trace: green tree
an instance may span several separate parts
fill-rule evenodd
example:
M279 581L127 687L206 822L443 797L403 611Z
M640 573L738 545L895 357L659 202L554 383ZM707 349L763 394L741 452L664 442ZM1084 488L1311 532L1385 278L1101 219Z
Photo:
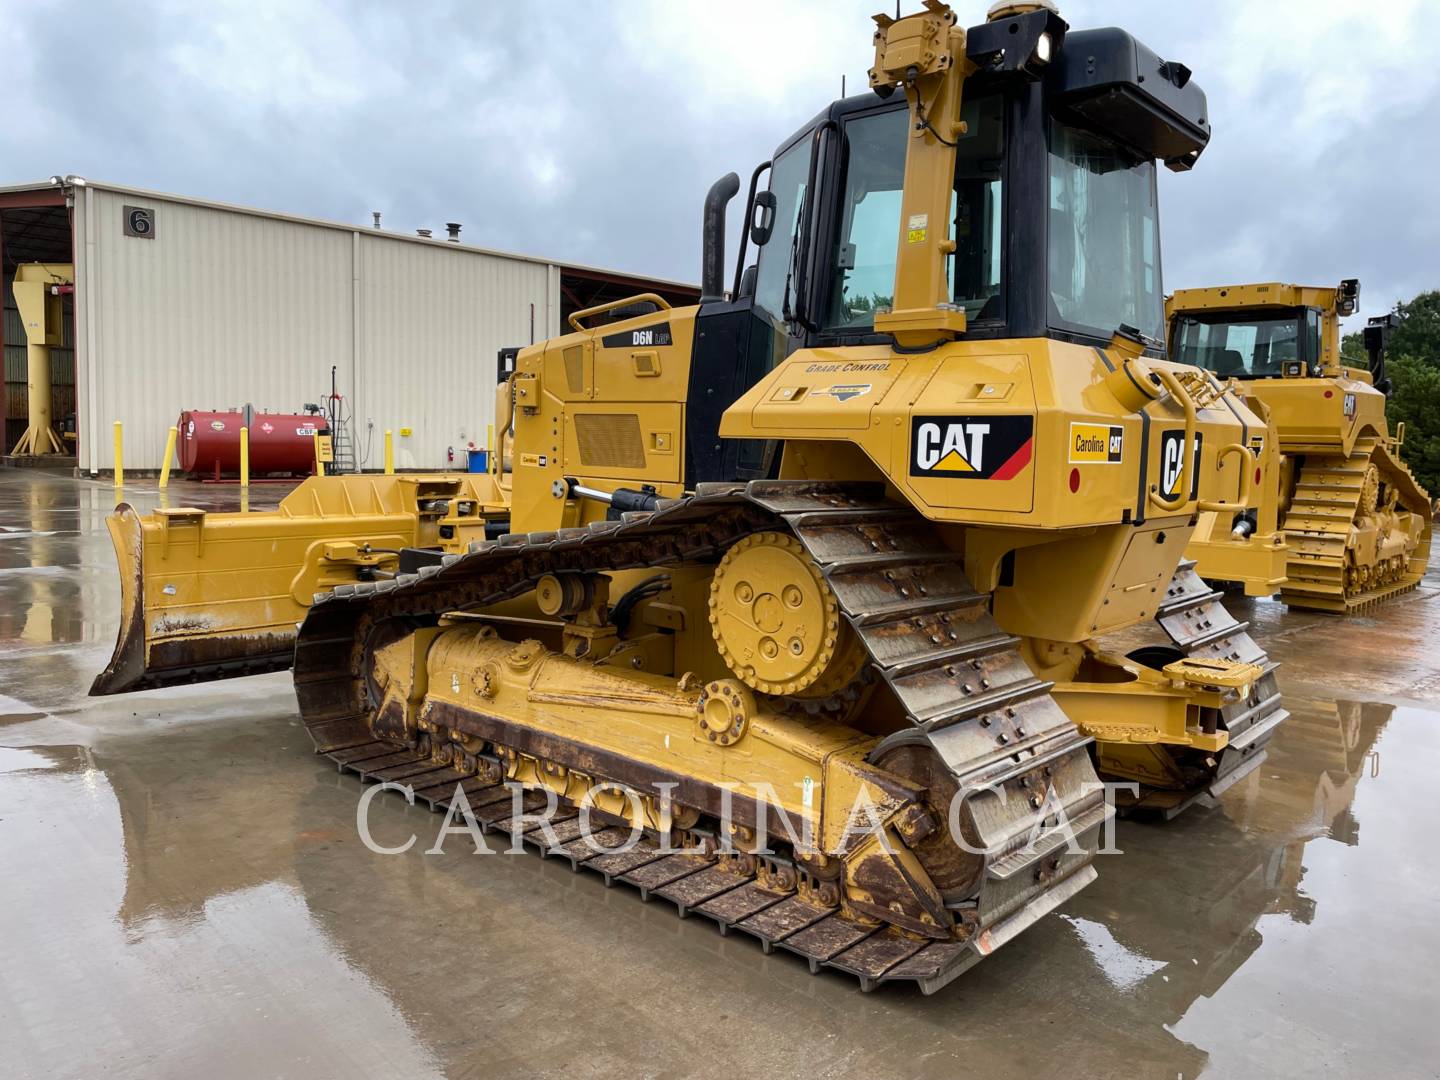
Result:
M1397 303L1394 310L1399 317L1399 326L1392 332L1387 345L1387 356L1406 356L1440 367L1440 290L1432 290L1419 295L1407 303ZM1364 366L1367 359L1361 333L1357 331L1343 336L1341 350L1342 358L1352 365Z
M1388 347L1390 353L1411 357L1434 366L1440 365L1440 290L1432 290L1416 297L1408 303L1397 304L1395 309L1400 318L1400 324L1390 337Z
M1440 289L1419 294L1412 301L1395 304L1399 323L1388 339L1386 350L1386 374L1392 383L1387 403L1387 417L1393 430L1400 421L1406 425L1402 457L1433 497L1440 496ZM1351 366L1366 367L1369 361L1359 331L1344 335L1341 350L1342 358Z
M1432 360L1427 362L1410 356L1387 354L1387 375L1392 384L1386 410L1392 429L1400 422L1405 423L1405 440L1400 455L1433 498L1440 494L1440 367Z
M1342 335L1341 343L1341 358L1343 363L1352 367L1366 368L1368 364L1368 355L1365 349L1361 333L1357 331Z

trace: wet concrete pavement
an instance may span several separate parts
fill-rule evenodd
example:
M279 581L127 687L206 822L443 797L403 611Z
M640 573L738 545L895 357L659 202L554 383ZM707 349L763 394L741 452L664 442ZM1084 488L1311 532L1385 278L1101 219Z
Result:
M373 855L356 836L358 782L316 759L298 722L287 674L91 701L84 693L109 654L118 615L118 589L103 518L114 503L110 486L31 472L0 471L0 1075L32 1076L454 1075L835 1076L1433 1076L1440 1068L1440 929L1432 799L1440 764L1440 576L1371 618L1340 621L1242 600L1231 604L1277 660L1292 719L1274 738L1267 763L1220 800L1165 826L1120 823L1120 855L1101 858L1098 882L935 997L889 987L869 995L834 973L811 978L803 963L658 904L534 854L477 856L463 835L429 856L439 819L394 799L375 800L369 821L380 844L421 837L406 855ZM221 508L237 498L234 488L173 487L170 503ZM138 507L155 506L153 481L125 492ZM259 488L251 505L273 504L281 490Z

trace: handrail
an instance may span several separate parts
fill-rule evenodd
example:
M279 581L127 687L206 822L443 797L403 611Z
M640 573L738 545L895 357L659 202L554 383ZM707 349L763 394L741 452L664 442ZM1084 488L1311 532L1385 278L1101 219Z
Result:
M1253 484L1250 468L1251 452L1242 444L1237 442L1221 447L1216 456L1217 470L1224 458L1237 453L1241 455L1241 492L1235 504L1202 500L1197 504L1200 511L1231 511L1248 507Z
M655 302L661 309L670 310L672 305L657 293L647 292L620 299L572 313L567 320L574 330L581 331L587 329L581 322L585 319L627 305L644 301Z
M1197 422L1197 409L1193 399L1174 374L1168 369L1157 367L1152 369L1172 396L1180 403L1185 413L1185 424L1182 463L1186 461L1188 456L1195 453L1195 434ZM1174 500L1168 500L1158 493L1158 485L1152 487L1149 493L1149 501L1165 512L1179 512L1190 502L1185 474L1180 479L1181 488ZM1192 470L1186 469L1182 473L1189 474Z
M738 299L753 218L755 200L758 190L758 184L760 176L764 170L771 168L774 162L767 160L756 167L751 176L747 197L745 216L740 232L740 240L731 295L733 299Z

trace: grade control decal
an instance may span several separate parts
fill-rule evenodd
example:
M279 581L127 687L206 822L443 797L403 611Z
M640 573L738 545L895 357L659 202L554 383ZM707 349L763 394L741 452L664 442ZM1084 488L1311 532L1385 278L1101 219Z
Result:
M868 394L872 389L872 384L866 383L857 383L853 384L839 384L813 390L810 396L828 396L842 402Z

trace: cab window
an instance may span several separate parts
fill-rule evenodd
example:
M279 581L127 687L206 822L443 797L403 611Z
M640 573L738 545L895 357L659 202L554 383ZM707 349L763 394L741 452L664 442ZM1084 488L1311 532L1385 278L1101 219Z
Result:
M1281 362L1301 359L1301 320L1297 313L1263 318L1246 318L1223 313L1196 313L1176 316L1172 340L1172 360L1202 367L1221 377L1269 377L1282 375Z
M1305 337L1306 349L1303 357L1310 365L1317 366L1322 363L1321 349L1321 319L1320 312L1312 308L1305 311Z
M844 179L836 246L830 260L831 273L824 325L833 330L871 328L876 312L890 310L893 302L909 114L904 108L850 118L844 125L842 146ZM1002 182L1004 139L1002 100L999 94L985 94L963 102L961 114L967 128L957 144L955 186L950 208L950 235L956 240L956 251L946 262L952 298L963 307L970 321L1001 318Z
M776 197L775 228L770 240L760 252L754 304L767 315L783 340L787 304L793 303L795 286L792 262L809 169L812 139L802 138L775 159L770 176L770 189Z
M1155 169L1151 161L1135 161L1096 135L1051 119L1049 135L1049 209L1047 227L1047 253L1051 326L1107 340L1122 323L1158 340L1163 335L1163 302L1161 293Z

